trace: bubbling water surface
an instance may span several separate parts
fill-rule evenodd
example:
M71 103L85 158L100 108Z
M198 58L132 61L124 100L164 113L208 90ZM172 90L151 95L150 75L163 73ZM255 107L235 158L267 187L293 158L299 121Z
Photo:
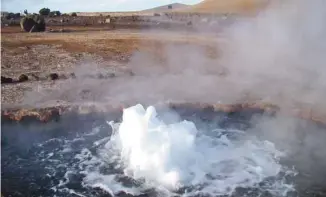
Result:
M109 113L106 120L103 115L85 118L79 115L74 119L63 119L59 122L41 126L3 125L9 132L5 132L1 142L8 142L2 145L2 173L3 195L8 196L45 196L68 197L74 196L89 197L109 197L113 196L122 197L128 196L141 197L200 196L267 197L296 196L296 171L281 162L289 156L283 152L278 150L272 142L263 140L250 131L250 114L240 113L235 116L228 114L216 112L212 113L204 111L187 109L176 109L172 111L157 111L154 107L145 108L141 105L137 105L124 109L122 119L115 122L105 122L118 116Z
M294 172L282 166L279 161L285 154L277 150L272 142L266 141L261 141L238 130L230 130L216 129L212 131L201 131L197 129L194 123L186 120L169 124L159 119L155 108L151 106L145 109L141 104L123 110L123 118L121 123L110 123L113 128L113 133L109 141L99 150L97 160L101 161L103 165L112 165L114 169L123 169L123 175L132 179L140 185L136 188L130 187L126 190L130 193L138 194L147 189L153 188L168 196L177 194L181 191L183 196L208 195L212 196L225 195L230 195L235 192L237 188L257 188L276 196L285 196L287 192L293 189L290 184L286 184L284 178L286 174L290 174ZM121 185L112 189L112 185L116 185L116 179L111 175L107 176L102 174L96 169L88 169L83 183L93 187L100 187L114 193L121 189ZM95 157L87 161L87 165L93 161Z

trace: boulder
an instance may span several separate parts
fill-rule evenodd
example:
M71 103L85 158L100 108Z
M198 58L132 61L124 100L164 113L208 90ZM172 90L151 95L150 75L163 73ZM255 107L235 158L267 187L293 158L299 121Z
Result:
M59 75L56 73L52 73L48 75L48 78L51 80L55 80L59 79Z
M74 79L76 78L76 77L75 73L70 73L69 76Z
M33 73L33 74L30 75L37 81L40 80L40 77L37 75Z
M44 32L46 27L45 23L44 18L38 15L30 15L23 17L20 22L21 29L26 32Z
M21 74L19 77L18 81L21 82L29 81L28 80L28 76L24 74Z
M14 81L12 78L1 76L1 84L13 83Z
M32 28L36 25L36 22L32 19L34 18L28 17L23 17L20 22L21 29L25 31L26 32L30 32Z

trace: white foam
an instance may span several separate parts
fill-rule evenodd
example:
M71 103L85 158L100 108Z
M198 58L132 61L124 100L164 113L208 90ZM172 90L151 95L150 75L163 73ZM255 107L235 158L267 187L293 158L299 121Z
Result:
M136 106L124 110L123 121L120 126L118 134L121 151L121 155L127 166L125 170L125 173L137 179L140 178L145 178L151 180L155 180L168 187L173 188L181 181L179 172L178 168L186 165L190 158L188 152L192 150L196 133L196 129L193 123L185 121L180 124L165 125L156 118L156 112L154 108L150 107L145 111L141 105Z
M193 195L197 193L202 193L214 195L229 195L238 187L243 187L247 188L254 187L268 177L276 177L283 169L279 162L279 158L284 155L275 148L271 142L263 141L253 138L235 141L231 141L225 134L218 138L206 135L202 132L197 130L193 122L183 121L173 124L166 124L157 118L157 114L154 107L150 107L145 110L142 105L137 105L123 110L123 119L119 127L105 147L110 156L102 157L107 159L118 158L123 162L125 175L129 176L135 179L145 179L147 184L166 189L172 192L181 187L199 187L196 189L188 189L187 195ZM289 186L284 184L273 184L278 186L269 190L278 195L282 195ZM238 134L243 132L236 131Z
M100 188L113 195L122 191L134 195L138 195L150 189L154 189L164 196L174 196L179 188L186 192L181 192L183 196L193 196L203 194L214 196L232 194L237 187L250 188L258 188L263 191L268 191L275 196L285 196L288 191L293 190L293 186L284 182L284 175L277 177L281 172L285 174L294 172L280 165L279 160L284 154L276 149L273 143L257 139L240 130L215 128L210 131L202 131L197 129L194 123L186 120L167 125L157 117L157 113L154 107L145 108L141 105L137 105L123 110L122 123L107 122L113 129L112 136L99 139L90 144L90 147L85 147L73 158L77 161L68 169L62 180L53 190L58 191L66 191L70 173L81 174L85 176L82 183L84 187ZM97 135L100 131L96 128L80 138L86 141L89 136ZM65 148L70 147L75 140L67 140L63 143ZM272 176L272 181L259 186L258 184ZM128 184L123 183L127 179ZM103 167L107 170L102 171Z

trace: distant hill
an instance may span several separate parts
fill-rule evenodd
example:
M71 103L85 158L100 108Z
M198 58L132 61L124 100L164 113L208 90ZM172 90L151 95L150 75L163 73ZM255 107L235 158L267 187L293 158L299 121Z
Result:
M170 4L166 5L153 8L141 11L144 12L164 12L173 11L186 8L191 6L188 5L179 3L172 3L174 4Z
M174 11L187 8L189 5L178 3L172 3L174 4L170 4L153 8L140 11L135 11L117 12L77 12L77 16L101 16L99 15L106 16L108 15L113 16L123 16L142 15L152 15L152 14L157 12L158 13L163 12Z
M78 12L77 15L80 16L97 16L101 15L106 16L108 15L113 16L121 16L144 15L151 15L154 13L170 12L189 13L197 13L220 14L237 14L254 13L262 8L267 5L270 0L204 0L198 4L192 5L188 5L179 3L175 3L157 7L140 11L130 12Z
M243 13L254 12L261 8L267 4L269 0L205 0L203 1L190 7L181 10L184 12L209 13Z
M143 13L136 11L129 11L125 12L77 12L77 16L102 16L100 15L105 16L124 16L141 15L145 15L148 13ZM71 14L70 12L69 14Z

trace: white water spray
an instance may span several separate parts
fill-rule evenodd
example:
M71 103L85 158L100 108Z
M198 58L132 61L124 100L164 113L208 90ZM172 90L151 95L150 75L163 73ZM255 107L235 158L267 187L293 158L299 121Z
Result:
M236 140L231 140L229 137L232 131L222 134L220 130L214 131L220 133L219 137L213 137L202 131L198 131L194 123L187 121L183 121L172 124L166 124L158 118L154 107L149 107L145 110L142 105L137 105L123 110L123 119L121 123L114 132L110 140L102 151L103 157L111 162L122 163L125 175L137 180L144 179L147 185L151 187L160 188L173 192L181 188L186 188L184 195L191 196L196 194L223 195L229 195L233 193L237 187L250 188L261 187L257 185L269 178L276 178L279 174L286 170L279 164L279 160L284 154L277 150L271 142L265 141L261 141L252 137L240 137ZM291 187L280 180L278 182L268 183L261 189L270 191L273 194L279 196L284 195ZM239 135L239 131L233 134ZM100 184L93 181L92 184Z

